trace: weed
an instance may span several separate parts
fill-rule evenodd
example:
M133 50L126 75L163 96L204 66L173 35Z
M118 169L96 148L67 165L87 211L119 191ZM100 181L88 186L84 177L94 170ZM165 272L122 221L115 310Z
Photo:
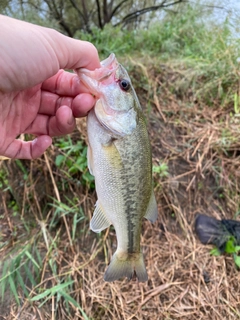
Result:
M0 169L0 189L4 190L2 189L7 188L8 184L8 174L6 168L1 166ZM6 189L5 190L6 192Z
M12 210L13 217L14 216L15 216L19 214L20 210L18 203L17 204L16 200L11 200L10 202L9 200L8 208Z
M76 33L75 37L84 40L92 42L98 49L100 55L104 60L108 56L113 52L119 57L124 54L129 53L136 48L134 48L135 39L134 32L126 30L123 31L120 27L116 28L112 28L110 25L106 25L103 31L96 28L93 30L92 34L84 33L80 31Z
M234 112L236 115L240 113L240 96L236 93L234 93Z
M49 206L55 208L54 212L51 219L49 223L49 226L50 230L55 228L59 221L62 217L70 214L73 218L73 224L71 228L72 232L72 242L75 238L76 234L77 223L83 220L85 217L83 210L81 206L79 206L79 200L76 198L72 200L66 197L65 196L65 201L66 199L67 203L60 202L52 197L53 203L49 203Z
M28 297L30 292L29 286L34 287L40 279L40 275L42 264L41 256L38 250L35 246L31 246L29 243L22 247L8 259L3 263L2 268L2 272L0 280L1 288L1 295L3 300L5 292L8 288L13 295L17 303L20 304L18 290L21 289L25 297Z
M21 160L16 159L15 162L17 166L18 166L20 170L23 174L24 181L25 180L27 180L29 174L26 168Z
M74 177L78 172L81 173L81 182L89 188L92 189L94 188L94 178L89 172L87 164L87 147L84 142L80 140L73 142L69 136L67 139L61 138L56 141L56 145L62 153L56 156L55 161L56 166L63 170L67 170L68 176L70 178Z
M240 256L238 255L240 252L240 246L238 245L236 245L236 239L232 236L231 236L226 243L224 251L225 253L230 254L232 255L234 262L236 266L236 267L240 268ZM216 256L220 256L221 254L220 250L217 248L213 248L210 252L210 254Z
M18 305L20 305L22 299L26 299L30 302L38 302L38 308L40 308L54 299L55 303L55 311L56 316L60 312L59 307L64 300L64 306L68 313L71 313L70 306L73 306L80 311L84 319L88 319L86 314L78 302L71 296L71 292L75 290L72 285L75 281L71 275L72 274L71 270L65 270L64 274L59 274L59 265L58 260L61 255L59 248L59 231L53 239L48 230L47 223L39 222L40 230L28 241L15 252L11 253L0 266L1 270L0 284L1 290L0 294L3 302L6 292L13 296ZM46 272L52 274L49 279L42 280ZM41 245L42 239L46 246L44 249ZM76 230L77 219L73 219Z
M157 173L158 176L162 178L165 177L167 177L169 174L168 169L169 171L168 165L165 163L160 163L162 164L157 165L159 166L153 165L153 173Z

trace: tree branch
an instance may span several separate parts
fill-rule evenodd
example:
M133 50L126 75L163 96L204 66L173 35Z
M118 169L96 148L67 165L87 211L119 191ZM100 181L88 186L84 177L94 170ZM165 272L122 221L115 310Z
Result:
M96 0L97 8L98 22L100 30L101 29L103 29L102 19L101 14L101 9L100 5L99 0Z
M112 11L110 17L110 21L111 19L116 13L124 3L128 1L129 0L124 0L118 4Z
M59 24L62 28L67 34L68 36L73 37L73 34L70 28L66 22L65 21L63 17L62 12L60 12L58 11L56 3L53 1L48 0L44 0L44 2L48 5L50 12L54 18L55 20L59 22Z
M20 2L24 5L28 5L32 6L32 7L40 12L49 13L49 11L42 8L34 3L30 1L22 1Z
M79 16L83 19L84 19L83 14L77 5L75 1L76 0L70 0L70 2L72 5L76 10Z
M162 8L166 8L173 5L180 3L188 2L188 0L177 0L170 3L165 4L166 2L166 0L164 0L160 5L154 6L149 7L138 10L134 12L130 13L124 17L121 21L115 24L114 27L115 27L121 24L126 24L144 14L149 12L156 11Z

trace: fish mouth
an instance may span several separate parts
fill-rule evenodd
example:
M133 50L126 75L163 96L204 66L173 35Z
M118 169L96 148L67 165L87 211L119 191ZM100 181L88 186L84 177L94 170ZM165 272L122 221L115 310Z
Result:
M106 67L108 67L114 63L112 62L116 62L116 58L114 53L111 53L109 57L102 61L101 60L101 64L100 62L101 66Z
M115 80L115 74L117 70L119 67L119 63L118 63L114 53L111 53L109 57L102 61L101 62L101 67L93 71L84 68L80 68L76 70L75 71L82 82L89 90L92 93L97 97L99 97L101 93L100 85L102 84L106 85L111 83L111 82Z
M119 63L118 63L114 53L111 53L110 56L101 62L101 67L103 71L103 73L101 76L99 73L99 79L98 77L97 81L101 82L106 79L107 79L116 71L119 66Z

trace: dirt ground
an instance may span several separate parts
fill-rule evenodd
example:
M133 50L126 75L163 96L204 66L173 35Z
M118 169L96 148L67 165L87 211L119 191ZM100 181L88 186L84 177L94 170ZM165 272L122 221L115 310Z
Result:
M59 301L59 310L56 317L53 311L56 302L53 298L39 309L39 302L30 302L26 299L21 300L21 305L17 306L12 298L5 296L0 311L0 319L8 320L17 319L92 319L96 320L111 319L127 320L204 319L240 319L240 276L231 256L210 257L211 246L203 246L197 238L194 229L194 221L198 212L217 218L238 219L239 208L240 158L239 121L237 117L230 117L228 111L222 111L216 106L209 106L199 103L192 93L179 97L179 92L169 93L167 85L163 85L163 79L153 74L148 79L152 79L144 89L138 78L139 67L135 67L134 84L146 115L153 152L153 162L155 166L165 162L168 166L168 176L162 177L154 172L154 185L159 211L158 221L152 225L149 221L144 221L141 243L149 279L147 283L140 283L124 280L106 284L103 279L103 274L116 248L116 238L114 230L110 228L100 237L89 231L88 226L96 198L95 191L88 191L74 182L69 182L68 196L77 195L87 218L78 225L83 231L81 236L70 247L66 226L61 218L52 234L52 238L61 228L61 238L58 242L58 250L61 254L57 260L59 275L71 270L71 275L75 282L71 295L81 306L87 317L74 307L69 312L63 301ZM30 210L22 209L20 217L26 217L30 214L40 220L42 208L46 205L46 193L56 197L54 181L58 187L61 179L58 170L54 166L54 160L57 150L53 146L47 155L51 170L46 164L46 157L24 165L32 176L32 184L27 186L23 171L12 161L3 161L0 168L6 168L9 176L9 183L15 191L11 193L1 190L1 242L5 243L9 239L7 246L3 245L0 251L0 261L3 261L6 255L13 247L28 240L19 236L23 233L22 220L18 217L12 217L8 204L12 197L19 198L17 202L27 205ZM48 281L48 286L57 282L51 278L50 270L45 272L41 287L46 286L45 277ZM39 231L39 224L32 228L31 235ZM84 124L80 123L81 133L85 138ZM78 139L79 134L77 130L71 137ZM70 232L71 219L67 217ZM63 190L59 197L63 199ZM167 78L171 81L169 72ZM42 247L44 257L44 244Z

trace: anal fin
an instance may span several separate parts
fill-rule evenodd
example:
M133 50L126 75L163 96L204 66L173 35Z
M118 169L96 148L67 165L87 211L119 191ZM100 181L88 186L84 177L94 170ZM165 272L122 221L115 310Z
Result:
M157 204L153 190L152 191L150 199L146 213L144 217L150 221L150 222L154 223L157 219L158 215L158 211Z
M99 203L98 201L96 204L96 207L94 211L93 216L90 222L90 229L95 232L98 233L107 228L111 225L111 222L106 215Z

